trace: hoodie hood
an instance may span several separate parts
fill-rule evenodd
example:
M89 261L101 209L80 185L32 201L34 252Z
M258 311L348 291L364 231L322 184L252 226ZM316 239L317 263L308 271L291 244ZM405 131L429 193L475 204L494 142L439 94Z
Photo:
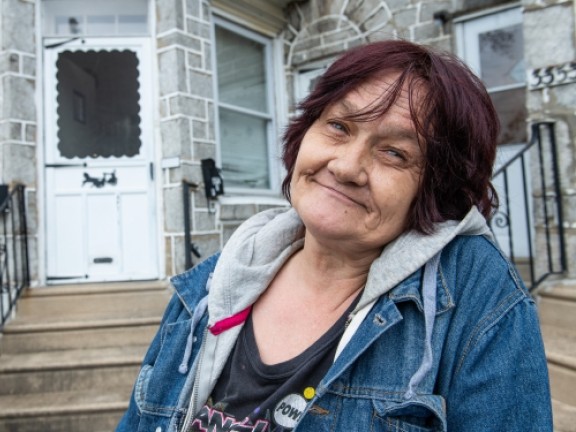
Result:
M290 256L303 247L305 228L294 208L267 210L249 219L236 230L223 249L211 279L207 302L203 301L197 305L203 309L207 304L209 315L208 327L195 369L193 390L189 410L184 422L185 429L192 420L193 416L208 398L234 345L252 305L266 288ZM430 345L434 323L436 286L435 273L441 249L457 235L481 235L490 233L485 220L474 207L462 221L449 221L437 225L433 235L423 235L413 232L405 233L386 246L379 257L371 265L365 289L353 313L354 317L341 340L337 351L343 350L365 315L377 299L425 264L428 276L424 285L424 307L426 318L426 346L422 364L411 381L405 398L413 397L416 388L431 366ZM187 343L182 364L178 370L186 374L193 340L191 336ZM198 310L193 315L202 315L204 310Z
M305 228L294 208L267 210L249 219L237 229L223 249L212 279L208 305L210 325L240 313L249 308L266 288L289 257L303 246ZM391 289L408 276L423 266L457 235L491 235L484 218L474 206L462 221L448 221L437 224L433 235L426 235L411 231L404 233L384 248L381 254L373 263L370 269L366 285L356 310L360 310Z

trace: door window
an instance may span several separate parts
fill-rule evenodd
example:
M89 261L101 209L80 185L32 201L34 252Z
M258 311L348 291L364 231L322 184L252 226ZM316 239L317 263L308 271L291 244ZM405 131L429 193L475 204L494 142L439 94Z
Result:
M461 21L458 25L458 53L483 81L492 98L501 122L501 132L499 138L499 144L515 144L527 142L526 121L527 116L526 107L526 74L524 58L524 45L522 27L522 15L521 8L513 8L503 11Z
M223 176L228 189L271 189L274 184L270 174L275 171L273 157L275 143L274 136L274 122L272 69L271 58L271 40L227 22L217 19L215 30L216 42L217 88L220 154Z
M60 51L56 64L57 76L58 151L62 157L70 159L77 157L84 158L135 156L140 153L141 141L138 72L138 60L135 52L127 50L121 51L91 51Z

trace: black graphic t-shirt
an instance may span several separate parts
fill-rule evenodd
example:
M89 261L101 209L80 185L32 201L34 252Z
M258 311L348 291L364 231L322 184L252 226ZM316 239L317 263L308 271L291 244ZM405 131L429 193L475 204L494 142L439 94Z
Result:
M314 397L316 387L332 364L339 340L344 331L346 322L358 299L357 298L343 315L319 340L298 356L288 361L273 365L265 365L260 359L254 335L251 315L240 334L236 345L208 402L199 412L187 432L205 431L222 432L232 431L239 432L287 432L292 430L301 416L309 400Z

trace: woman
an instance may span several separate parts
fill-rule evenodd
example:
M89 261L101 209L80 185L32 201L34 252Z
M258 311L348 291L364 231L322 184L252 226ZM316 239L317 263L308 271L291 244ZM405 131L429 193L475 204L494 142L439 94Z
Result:
M121 431L446 431L552 431L550 401L546 365L535 307L517 274L492 241L485 219L492 211L497 197L490 183L499 123L490 99L479 80L454 58L404 41L386 41L359 47L346 53L329 68L286 131L283 158L288 173L282 187L293 208L267 211L250 219L237 230L219 256L212 257L190 271L173 279L176 292L142 366L129 408L117 430Z

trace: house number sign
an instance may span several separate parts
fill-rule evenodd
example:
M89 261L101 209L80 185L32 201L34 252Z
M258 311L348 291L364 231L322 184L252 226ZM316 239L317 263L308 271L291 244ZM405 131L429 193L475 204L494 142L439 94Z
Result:
M531 89L538 89L576 82L576 61L572 61L567 63L540 68L532 69L528 76L528 82Z

